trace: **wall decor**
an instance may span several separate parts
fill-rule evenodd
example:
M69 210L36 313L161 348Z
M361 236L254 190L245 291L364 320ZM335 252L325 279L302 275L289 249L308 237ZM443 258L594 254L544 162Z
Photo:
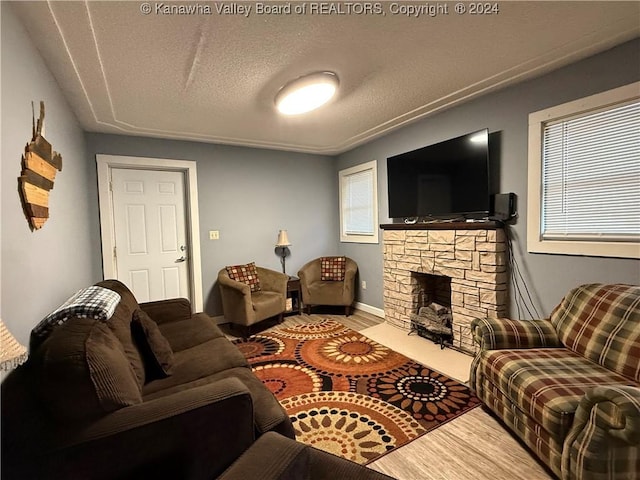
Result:
M62 170L62 156L53 150L51 145L44 137L42 133L44 125L45 108L42 100L40 106L40 114L36 124L35 113L33 113L32 130L32 140L26 145L24 154L22 158L22 170L21 175L18 179L19 183L19 190L25 214L32 230L40 229L49 217L49 192L53 188L56 172Z

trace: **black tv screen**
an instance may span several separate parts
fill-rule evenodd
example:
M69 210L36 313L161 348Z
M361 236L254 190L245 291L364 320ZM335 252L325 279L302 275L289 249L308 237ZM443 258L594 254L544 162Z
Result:
M469 215L488 214L490 206L489 175L488 130L484 129L392 157L387 158L387 167L389 214L391 218L423 217L450 218Z

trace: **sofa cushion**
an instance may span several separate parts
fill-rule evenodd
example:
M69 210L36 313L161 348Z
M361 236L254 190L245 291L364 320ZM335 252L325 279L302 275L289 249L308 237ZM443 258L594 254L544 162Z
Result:
M147 382L158 378L163 378L172 374L174 363L173 352L167 339L163 336L156 323L142 310L139 309L134 312L131 326L134 338L138 345L145 365L145 374Z
M321 281L344 281L346 269L346 257L342 256L336 257L321 257Z
M126 406L132 405L142 402L141 391L134 372L119 341L107 325L94 319L74 318L53 330L46 340L32 354L33 361L39 381L37 387L38 394L48 409L59 419L79 419L100 416Z
M184 320L159 324L160 331L167 338L174 353L180 351L185 350L217 338L225 337L223 333L220 329L208 315L204 313L196 313L188 320Z
M260 279L259 279L256 267L255 262L251 262L251 263L244 265L227 266L226 269L228 274L231 279L249 285L251 292L256 292L261 290Z
M571 427L577 406L587 390L600 385L638 385L638 384L595 363L590 361L566 348L532 348L534 349L490 350L481 352L480 366L482 375L501 392L505 397L544 428L561 443Z
M252 371L248 366L239 366L234 368L226 368L205 377L195 379L187 383L177 383L166 389L152 392L151 390L158 384L162 383L168 385L178 374L177 368L173 376L165 379L154 381L144 387L144 400L147 401L155 399L227 378L237 378L249 389L254 407L256 430L261 433L274 429L279 432L290 435L291 424L287 420L286 413L273 394ZM239 352L227 339L218 339L224 340Z
M190 382L207 377L218 372L231 368L248 365L245 356L226 338L216 338L188 349L174 353L174 365L173 374L169 377L152 381L144 386L142 391L146 401L148 395L176 387L180 390Z
M640 383L640 370L638 366L640 361L640 286L587 284L570 291L552 313L550 319L557 331L560 339L566 347L596 363L634 380Z

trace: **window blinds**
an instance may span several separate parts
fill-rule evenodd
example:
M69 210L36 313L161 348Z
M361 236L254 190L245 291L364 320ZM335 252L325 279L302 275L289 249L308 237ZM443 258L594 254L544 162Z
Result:
M542 235L543 239L635 241L640 237L640 100L630 103L544 125L543 134L542 197Z
M343 203L344 233L352 235L372 235L374 231L373 218L373 169L368 169L344 177L343 190Z

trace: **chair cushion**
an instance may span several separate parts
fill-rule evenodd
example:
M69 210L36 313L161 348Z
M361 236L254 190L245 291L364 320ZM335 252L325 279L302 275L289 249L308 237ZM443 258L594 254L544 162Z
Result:
M492 384L513 404L517 406L560 442L564 439L572 424L577 406L587 390L599 385L638 385L638 384L595 363L590 361L566 348L534 348L532 349L498 350L483 351L481 363L482 374Z
M344 281L346 269L346 257L342 256L337 257L321 257L321 281Z
M244 283L250 286L251 292L256 292L261 290L260 281L254 261L245 265L226 266L226 269L229 276L232 280Z
M317 281L308 285L309 294L310 298L306 300L312 305L348 305L352 302L348 299L345 302L344 289L344 285L345 284L333 281Z
M284 300L283 295L277 292L264 291L253 293L251 299L252 307L255 313L256 320L258 321L278 315L283 312L286 307L286 304L283 305Z
M164 378L172 373L174 364L173 352L169 343L162 334L157 325L146 313L139 309L134 312L131 326L134 339L137 343L141 352L145 366L146 382L158 378Z
M587 284L578 287L567 294L551 314L550 319L556 330L560 339L566 347L588 359L640 383L640 370L638 366L640 359L640 286Z

